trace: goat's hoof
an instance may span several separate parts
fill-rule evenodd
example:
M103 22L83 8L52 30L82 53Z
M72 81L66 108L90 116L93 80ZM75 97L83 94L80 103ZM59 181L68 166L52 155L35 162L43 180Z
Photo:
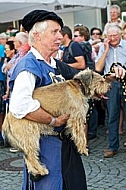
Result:
M30 173L30 181L31 179L34 183L35 182L39 181L45 176L47 175L42 175L40 174L34 175Z

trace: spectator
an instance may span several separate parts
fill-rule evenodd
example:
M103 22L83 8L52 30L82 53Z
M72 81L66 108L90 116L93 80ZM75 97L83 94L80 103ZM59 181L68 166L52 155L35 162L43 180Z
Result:
M110 21L105 24L107 25L105 25L103 34L105 37L107 28L108 27L110 23L112 23L116 24L122 29L125 27L126 23L126 22L121 20L120 17L121 10L119 6L117 5L112 5L110 8ZM120 115L119 130L119 134L122 134L123 133L123 129L124 113L124 109L122 104L124 103L121 103L120 111ZM107 132L108 133L109 133L108 129ZM122 36L123 38L123 35Z
M91 113L87 122L87 126L85 127L87 127L85 131L88 141L89 140L93 139L97 137L97 127L98 121L97 117L96 102L91 100L90 98L89 103L90 107L91 107L93 103L92 113ZM75 27L74 28L74 35L73 40L77 42L82 43L84 42L86 45L86 47L90 57L91 59L92 53L92 47L90 43L88 42L90 38L90 36L88 28L84 26L77 26Z
M28 34L24 32L18 32L14 38L14 40L13 44L16 51L16 54L13 54L13 56L9 62L5 65L4 65L2 69L7 75L6 84L7 84L6 87L6 93L3 97L4 100L8 99L10 95L9 82L11 76L15 67L21 58L30 50L30 46L28 44ZM11 148L10 151L13 152L17 152L18 150L14 148ZM12 41L8 41L8 43L9 45L9 42L13 42ZM11 50L11 53L13 50L15 49Z
M10 104L9 103L9 98L10 94L9 85L8 87L9 80L14 68L18 62L21 57L25 55L28 51L30 47L28 45L28 34L24 33L20 33L19 35L18 33L16 37L13 37L16 39L16 43L10 40L6 42L5 49L6 50L7 62L3 64L2 69L3 72L7 74L6 81L6 92L7 93L3 94L3 100L6 101L6 105ZM14 148L11 148L10 151L13 152L17 152L18 150ZM7 142L4 142L6 147ZM7 105L6 108L7 110ZM25 47L26 46L28 47Z
M96 57L96 54L90 43L88 42L90 38L89 29L87 27L83 26L77 26L79 27L74 27L74 32L73 41L78 42L79 42L83 51L83 55L85 59L86 65L88 67L92 69L92 68L96 66L94 66L94 61L92 60L96 59L93 57Z
M5 61L6 60L3 65L2 68L2 72L6 73L7 75L7 69L8 71L7 65L10 60L15 56L16 52L13 41L7 41L5 47L6 57ZM6 89L6 93L3 97L4 100L8 99L9 95L9 90L8 81L8 77L5 79L7 80Z
M63 55L62 61L66 63L70 66L76 69L84 69L86 65L85 64L84 55L83 57L83 52L80 46L77 42L73 42L72 39L72 33L71 29L67 26L64 26L61 31L61 33L63 37L61 40L61 44L65 46L64 50ZM70 52L70 50L71 48L72 52ZM72 47L70 48L68 47Z
M122 40L122 32L119 26L114 24L115 23L111 23L107 28L107 37L104 41L104 43L100 48L98 55L98 60L96 63L96 69L99 73L103 68L105 74L109 72L111 67L113 63L120 63L125 66L126 66L126 41L124 40ZM122 91L122 87L121 83L117 82L118 81L113 81L111 90L109 91L107 95L109 99L107 101L108 121L109 135L108 133L109 146L107 150L105 150L104 155L105 158L109 158L113 156L118 152L119 144L119 134L118 130L119 128L120 108L122 96L120 92Z
M90 38L89 29L87 27L83 26L79 26L77 27L78 26L74 27L74 31L73 40L79 42L88 41Z
M125 41L126 39L126 23L125 23L122 29L122 37Z
M8 35L10 35L11 31L16 28L12 27L14 26L9 26L8 28L7 26L6 33Z
M95 49L96 54L98 54L99 48L102 43L103 43L102 34L102 30L100 28L94 27L90 30L91 39L89 41L94 49Z
M107 27L108 27L110 23L112 23L116 24L122 28L123 28L123 27L125 23L125 22L120 19L120 15L121 11L119 6L117 5L112 5L110 8L110 21L107 22L104 28L104 30L103 35L106 36L107 32Z
M91 39L89 41L91 44L96 53L96 55L95 60L97 57L97 56L99 49L103 42L102 34L102 30L100 28L94 27L93 28L92 27L90 31L91 37ZM101 100L96 102L96 106L98 114L98 125L100 126L104 126L105 124L105 107L104 109L103 105L105 102L105 100ZM102 72L99 74L103 74Z
M119 134L123 134L124 118L125 114L124 103L122 100L121 105L120 112L120 116L119 129ZM122 31L122 39L125 40L126 40L126 22L123 26Z
M2 69L1 69L4 63L5 55L5 45L8 37L5 33L1 33L0 36L0 147L3 146L4 146L4 140L2 136L2 125L4 120L5 114L5 102L2 97L4 94L6 90L6 77L4 73L2 73Z
M14 40L13 44L14 46L15 47L11 47L15 49L10 49L11 51L12 52L16 50L16 54L9 55L14 57L11 57L10 61L3 65L3 69L2 67L3 72L7 73L7 83L7 85L9 80L16 65L21 58L30 50L30 46L28 44L28 34L27 34L24 32L18 32L15 37ZM7 86L6 96L9 96L9 89L8 85ZM8 43L10 46L9 40L6 45L7 47ZM10 42L12 42L11 40Z

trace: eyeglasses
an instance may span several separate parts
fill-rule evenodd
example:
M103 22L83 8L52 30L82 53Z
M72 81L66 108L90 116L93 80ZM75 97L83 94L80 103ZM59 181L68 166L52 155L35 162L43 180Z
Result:
M92 33L92 35L102 35L99 33Z
M74 35L74 38L81 36L79 35Z

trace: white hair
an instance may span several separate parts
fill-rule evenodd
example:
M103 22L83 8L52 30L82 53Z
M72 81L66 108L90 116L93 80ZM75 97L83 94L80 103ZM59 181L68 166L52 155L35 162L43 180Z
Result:
M121 11L120 7L117 5L112 5L110 8L110 10L114 8L118 10L117 11L119 14Z
M34 38L34 33L39 32L37 33L42 33L46 30L48 25L48 21L41 21L43 22L38 22L34 24L32 28L29 32L29 39L28 40L30 46L31 44L31 46L35 44L33 43L37 40Z
M28 41L28 34L24 32L18 32L15 37L17 41L19 41L23 44L27 43Z
M112 30L117 32L121 34L122 32L122 28L116 24L114 23L110 23L107 27L107 34L109 30Z

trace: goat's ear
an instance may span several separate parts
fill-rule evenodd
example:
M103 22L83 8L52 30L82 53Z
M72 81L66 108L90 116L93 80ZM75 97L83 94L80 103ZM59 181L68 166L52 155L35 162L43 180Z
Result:
M93 71L89 69L86 69L86 70L79 72L76 76L75 74L74 80L78 79L79 81L80 79L81 83L85 84L83 85L87 87L91 84L91 83L93 76Z

